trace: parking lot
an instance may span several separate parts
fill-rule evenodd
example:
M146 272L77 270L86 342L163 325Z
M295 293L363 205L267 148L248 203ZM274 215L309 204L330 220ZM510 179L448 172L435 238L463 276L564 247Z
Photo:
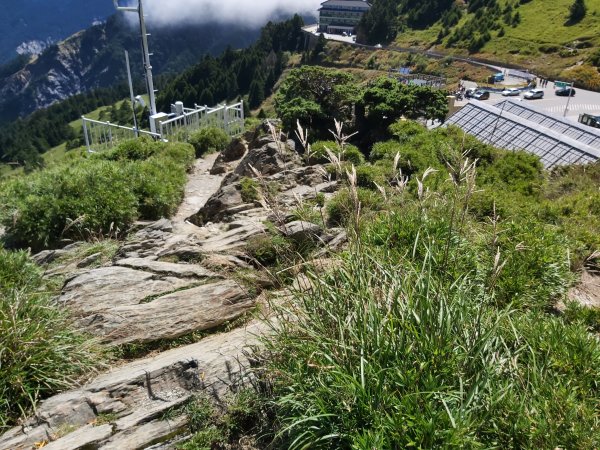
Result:
M492 92L489 99L483 101L486 103L495 104L506 98L518 101L532 102L531 104L547 113L557 116L563 116L568 100L569 102L566 117L577 120L580 113L587 113L595 115L600 115L600 93L580 89L576 89L576 95L569 100L568 97L562 97L555 95L555 90L551 81L545 88L535 88L544 90L544 97L541 99L527 100L523 98L523 92L520 96L504 97L499 93ZM465 82L466 87L471 87L475 83ZM464 101L457 104L464 104Z

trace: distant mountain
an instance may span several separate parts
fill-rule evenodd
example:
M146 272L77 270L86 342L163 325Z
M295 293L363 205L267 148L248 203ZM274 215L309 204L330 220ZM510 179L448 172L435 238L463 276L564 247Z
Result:
M126 73L123 50L129 50L134 75L142 77L142 60L139 41L139 30L128 25L121 13L110 17L103 23L77 33L65 40L50 46L38 57L31 59L21 57L0 68L0 123L7 122L69 97L95 88L111 86L126 79ZM151 31L150 46L153 53L152 62L155 74L180 72L198 61L203 54L218 54L228 46L236 48L249 46L258 37L259 29L239 29L231 25L189 25L176 27L164 27Z
M111 0L7 0L2 2L0 18L0 65L17 56L17 48L21 46L21 50L29 49L36 50L36 46L49 40L54 42L59 41L80 30L87 28L92 25L94 20L103 20L115 11Z

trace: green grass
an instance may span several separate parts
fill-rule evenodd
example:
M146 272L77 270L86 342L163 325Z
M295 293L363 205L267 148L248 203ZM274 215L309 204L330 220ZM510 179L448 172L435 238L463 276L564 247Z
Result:
M352 246L341 256L341 265L329 273L307 267L312 289L295 293L288 302L274 305L273 332L264 341L265 350L257 352L259 383L267 403L261 405L273 431L268 437L273 448L357 448L597 448L600 444L600 387L600 343L591 332L598 328L598 311L569 305L564 316L551 313L558 300L563 299L575 279L570 269L577 249L584 246L586 255L600 247L594 232L600 224L595 208L600 199L597 187L599 165L561 169L548 175L531 155L503 152L463 137L454 129L430 132L405 124L394 127L394 141L374 150L371 158L411 176L408 180L396 176L380 189L357 188L357 179L349 175L347 185L328 205L330 215L348 226ZM482 191L493 200L490 210L478 196ZM478 164L469 165L463 156L468 148ZM400 152L400 162L393 166L394 152Z
M587 14L581 22L573 25L567 25L568 10L573 0L534 0L520 5L515 11L520 13L521 21L516 27L502 24L506 35L498 38L496 30L491 32L493 38L477 53L482 57L524 65L529 68L551 76L559 76L562 70L589 56L600 44L600 0L586 0ZM441 25L437 24L425 30L407 30L399 33L395 43L404 47L409 46L427 48L435 44ZM590 42L590 48L580 49L577 55L562 57L557 53L545 54L539 50L541 45L569 46L576 40ZM435 48L450 53L466 53L466 50L448 49L442 44ZM472 14L463 17L457 26L463 25ZM507 2L499 1L503 8Z
M512 221L493 227L471 222L462 212L470 194L468 186L460 185L446 194L412 200L405 196L402 207L382 214L379 220L366 224L338 270L328 275L316 271L309 275L315 288L307 293L297 293L291 303L279 307L273 337L266 338L265 367L273 388L277 430L275 440L282 448L557 448L596 448L600 443L600 422L597 412L600 369L600 344L580 323L569 324L546 313L546 307L565 292L571 281L567 261L567 247L551 228L532 229L524 223L516 234ZM285 320L292 313L295 320Z
M0 431L15 424L18 419L31 412L38 401L62 389L72 386L80 376L90 372L101 363L102 358L92 341L76 332L64 313L52 300L52 294L42 279L40 269L33 263L25 252L12 252L0 249Z
M193 159L193 148L187 144L151 142L141 139L136 141L127 141L110 151L62 164L21 177L12 179L0 185L0 201L4 206L0 218L6 229L6 242L17 247L30 247L35 251L55 245L63 238L82 240L122 236L136 219L156 220L173 214L183 197L183 189L187 179L186 172L191 166Z

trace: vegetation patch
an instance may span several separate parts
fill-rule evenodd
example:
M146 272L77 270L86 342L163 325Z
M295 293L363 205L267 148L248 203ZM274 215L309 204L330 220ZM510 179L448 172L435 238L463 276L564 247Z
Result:
M0 186L0 202L3 206L0 220L6 228L6 240L9 245L19 247L30 247L35 251L57 245L61 239L86 239L110 236L120 237L136 219L154 220L172 215L182 200L187 171L193 160L193 149L187 144L165 144L139 140L125 143L109 152L7 181Z
M38 401L75 384L78 378L92 371L102 359L92 341L76 332L64 313L51 299L51 293L46 291L39 269L25 252L13 252L0 249L0 334L0 416L0 431L15 424L18 419L31 412Z

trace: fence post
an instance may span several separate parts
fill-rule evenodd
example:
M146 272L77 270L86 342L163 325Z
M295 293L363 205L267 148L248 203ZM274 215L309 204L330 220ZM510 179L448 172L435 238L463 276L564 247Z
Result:
M88 153L91 153L91 148L88 133L85 116L82 116L82 122L84 134L85 141Z

